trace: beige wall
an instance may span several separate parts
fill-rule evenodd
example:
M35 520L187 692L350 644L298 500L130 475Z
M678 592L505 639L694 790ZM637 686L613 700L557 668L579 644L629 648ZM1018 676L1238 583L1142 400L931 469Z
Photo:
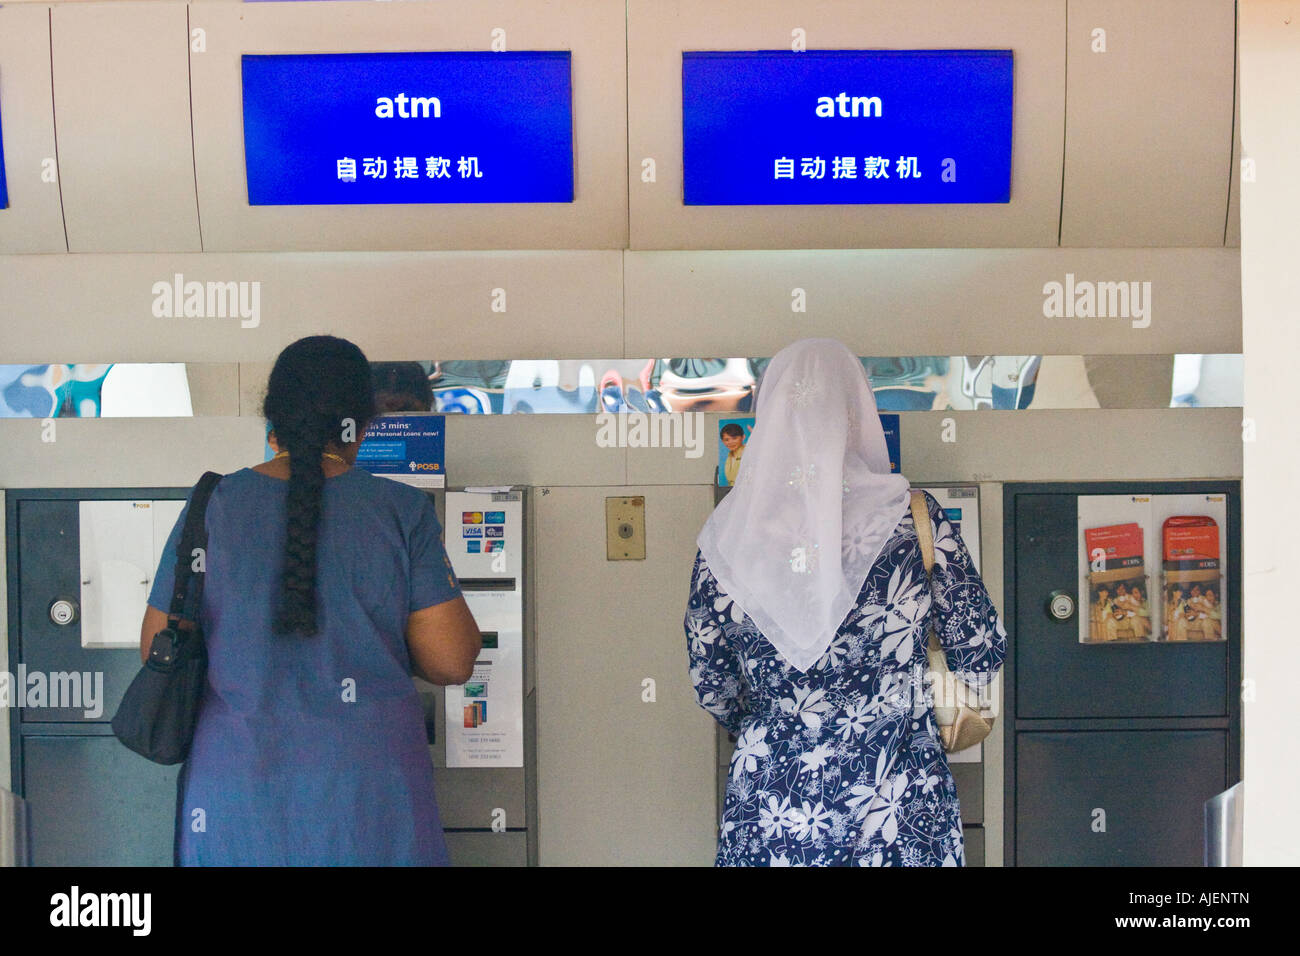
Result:
M1243 176L1241 199L1243 335L1246 374L1245 415L1254 421L1257 438L1244 444L1243 677L1245 816L1244 862L1248 865L1300 865L1300 836L1283 822L1293 817L1300 780L1300 751L1295 742L1295 678L1300 669L1300 644L1296 640L1295 584L1300 573L1300 513L1292 506L1300 480L1300 429L1296 429L1295 364L1300 348L1296 304L1300 289L1296 282L1297 224L1300 220L1300 131L1295 118L1300 96L1300 39L1294 19L1299 11L1294 3L1265 0L1243 0L1240 9L1242 140L1245 160L1255 165L1255 180Z

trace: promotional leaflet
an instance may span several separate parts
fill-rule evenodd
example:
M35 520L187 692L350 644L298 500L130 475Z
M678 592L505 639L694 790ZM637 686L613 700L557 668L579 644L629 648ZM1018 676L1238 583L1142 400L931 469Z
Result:
M482 636L482 647L469 680L462 685L445 687L446 761L448 767L519 767L523 765L523 724L522 507L519 492L450 492L446 496L446 548Z
M1206 515L1182 515L1168 518L1163 524L1163 549L1165 637L1166 641L1215 641L1225 639L1223 629L1223 583L1218 522Z
M377 416L369 425L357 454L356 466L369 472L423 488L440 488L445 486L445 419L440 415L407 413Z

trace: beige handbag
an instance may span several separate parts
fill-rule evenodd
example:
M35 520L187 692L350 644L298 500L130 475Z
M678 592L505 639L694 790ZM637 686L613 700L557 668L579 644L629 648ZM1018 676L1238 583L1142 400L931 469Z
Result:
M944 750L950 752L963 750L982 742L991 732L994 718L991 713L983 712L978 706L978 692L956 678L948 668L944 651L932 629L928 629L927 655L935 698L935 713ZM911 509L928 578L934 563L934 546L932 529L924 494L913 490L911 494Z

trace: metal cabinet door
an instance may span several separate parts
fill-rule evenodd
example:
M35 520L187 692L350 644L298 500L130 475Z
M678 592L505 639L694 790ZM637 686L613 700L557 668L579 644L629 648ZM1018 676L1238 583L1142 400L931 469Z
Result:
M103 674L102 712L88 719L83 708L28 707L21 710L22 722L110 722L127 687L141 667L138 652L133 649L87 649L82 646L80 620L67 625L54 624L49 615L50 604L59 597L79 601L80 592L79 504L78 500L22 500L17 503L17 533L20 619L19 626L19 659L29 672Z
M1229 713L1229 659L1231 642L1175 644L1149 643L1103 646L1079 644L1077 619L1061 622L1051 617L1046 610L1050 592L1059 589L1077 597L1078 560L1077 495L1021 493L1015 495L1015 610L1013 639L1015 643L1015 702L1017 718L1227 717ZM1078 607L1076 614L1088 614L1086 605Z
M170 866L173 861L173 842L178 768L155 765L123 747L114 736L28 736L22 738L23 793L31 808L33 861L36 866Z
M1015 860L1017 865L1199 866L1203 858L1203 802L1227 786L1227 732L1216 730L1154 730L1150 731L1107 731L1021 732L1016 734L1016 809Z

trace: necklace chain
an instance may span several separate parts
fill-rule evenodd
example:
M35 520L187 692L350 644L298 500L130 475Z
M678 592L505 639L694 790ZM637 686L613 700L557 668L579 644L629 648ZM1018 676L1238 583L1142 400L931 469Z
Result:
M329 452L324 452L321 457L335 460L344 464L348 464L347 460L340 456ZM289 456L289 452L285 451L281 451L274 455L272 460L283 458Z

